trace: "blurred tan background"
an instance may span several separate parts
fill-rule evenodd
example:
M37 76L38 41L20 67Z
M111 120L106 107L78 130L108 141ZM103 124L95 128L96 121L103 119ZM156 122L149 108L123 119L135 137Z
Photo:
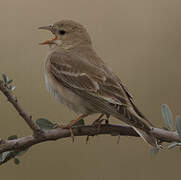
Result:
M43 67L44 61L46 54L46 47L39 46L38 43L50 38L50 33L37 30L37 27L50 24L63 19L74 19L87 27L98 53L112 68L120 77L134 96L137 105L154 124L159 127L163 126L160 110L161 103L165 103L169 105L173 111L174 115L181 114L181 84L180 80L181 72L181 25L180 21L181 15L181 0L145 0L113 0L109 1L103 0L78 0L74 1L66 0L18 0L14 1L10 0L1 0L0 5L0 73L6 73L9 77L14 79L17 88L15 92L21 103L24 107L34 118L45 117L55 122L66 123L76 117L76 115L50 97L44 86ZM156 157L152 157L149 147L138 138L122 137L118 146L116 143L116 137L106 136L99 136L90 139L89 145L85 145L85 137L77 138L73 145L71 139L66 139L55 142L44 143L33 147L26 155L20 158L21 162L19 166L14 165L12 161L0 167L0 174L1 179L9 180L13 179L24 180L40 179L47 180L51 179L84 180L134 179L143 180L162 179L166 180L180 178L180 170L181 154L178 149L170 150L166 150L160 153ZM18 134L18 136L23 136L31 133L24 121L20 118L10 104L8 104L5 97L0 92L0 137L5 138L13 134ZM91 117L86 123L90 123L96 117ZM113 121L120 124L120 121Z

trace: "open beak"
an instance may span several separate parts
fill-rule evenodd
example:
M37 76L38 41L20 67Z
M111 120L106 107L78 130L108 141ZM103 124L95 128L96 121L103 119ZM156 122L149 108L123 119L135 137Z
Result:
M44 41L45 42L39 43L41 45L54 44L56 43L54 42L57 38L53 30L53 28L50 24L50 26L43 26L38 28L38 29L49 30L50 31L55 35L53 39Z

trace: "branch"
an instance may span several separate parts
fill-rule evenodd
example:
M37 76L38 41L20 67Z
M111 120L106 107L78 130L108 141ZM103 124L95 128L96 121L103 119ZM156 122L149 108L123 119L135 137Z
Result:
M17 153L21 152L34 145L37 144L47 141L54 141L58 139L64 138L71 137L71 135L70 130L66 129L63 129L59 127L46 130L42 130L32 119L32 117L25 112L18 102L17 99L8 88L8 87L4 82L0 80L0 90L7 98L9 102L13 105L16 110L25 121L32 130L34 134L24 137L12 140L6 140L0 139L0 154L1 156L3 152L14 152L8 157L2 161L0 157L0 164L3 164L17 155ZM93 136L103 134L108 134L114 136L119 136L117 135L126 136L132 136L139 137L139 135L132 127L124 125L105 124L101 124L99 128L93 125L80 125L74 126L72 130L75 137L76 136ZM162 142L181 142L181 138L175 130L175 132L162 129L158 128L152 128L151 133Z
M32 146L33 145L38 144L45 141L53 141L59 139L70 137L71 137L71 133L68 129L56 128L57 129L45 130L44 132L44 136L40 137L42 138L37 138L36 136L32 136L32 135L21 138L14 140L9 140L3 141L0 145L0 153L10 150L18 150L27 148ZM78 126L73 128L73 132L74 136L93 136L103 134L108 134L114 136L120 135L123 136L130 136L139 137L138 133L131 127L130 126L122 125L104 124L99 127L99 129L95 126L90 125L84 126ZM153 135L163 142L181 142L181 139L176 132L173 132L162 129L157 128L153 128L151 132L153 133Z
M44 134L45 135L40 138L37 137L32 135L20 138L13 140L4 140L0 141L0 153L1 153L12 150L16 150L20 151L30 147L36 144L38 144L47 141L53 141L64 138L71 137L71 132L67 129L55 128L57 129L46 130L45 129ZM103 134L108 134L114 136L120 135L123 136L129 136L140 137L137 133L132 127L124 125L123 125L103 124L105 125L101 125L99 129L97 127L88 125L89 126L78 126L73 128L73 132L74 136L93 136ZM181 139L176 132L173 132L162 129L157 128L153 128L151 132L153 133L153 135L163 142L181 142ZM5 162L0 162L1 165Z
M23 109L20 104L19 104L17 99L12 93L6 86L4 82L0 80L0 91L6 96L8 101L12 104L21 117L23 118L30 128L34 133L36 135L41 135L43 131L42 131L36 123L34 123L33 119L32 121L32 116L28 115Z

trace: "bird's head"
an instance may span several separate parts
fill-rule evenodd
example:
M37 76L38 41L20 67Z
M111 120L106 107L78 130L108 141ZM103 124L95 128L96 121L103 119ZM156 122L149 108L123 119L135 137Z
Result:
M73 47L82 43L89 44L91 44L91 40L89 34L88 34L86 29L80 24L71 20L62 20L58 22L57 22L52 25L47 26L39 27L39 29L49 30L50 32L54 34L54 38L50 40L48 40L42 43L39 44L44 45L50 45L50 46L54 44L54 45L66 48L71 47Z

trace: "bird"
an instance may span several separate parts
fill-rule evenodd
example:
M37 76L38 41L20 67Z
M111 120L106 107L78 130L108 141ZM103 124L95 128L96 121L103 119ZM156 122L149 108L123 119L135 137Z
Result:
M78 118L69 123L64 127L71 129L74 124L92 114L101 114L96 121L100 121L105 114L108 118L112 116L119 120L120 120L134 128L134 129L143 139L146 142L153 147L158 147L158 140L151 132L152 128L152 124L136 106L131 95L121 80L99 56L94 49L91 38L86 28L78 22L71 20L61 20L50 25L39 27L41 29L50 31L53 35L53 39L47 40L39 44L49 46L44 68L45 84L49 92L56 100L65 105L70 109L79 114Z

